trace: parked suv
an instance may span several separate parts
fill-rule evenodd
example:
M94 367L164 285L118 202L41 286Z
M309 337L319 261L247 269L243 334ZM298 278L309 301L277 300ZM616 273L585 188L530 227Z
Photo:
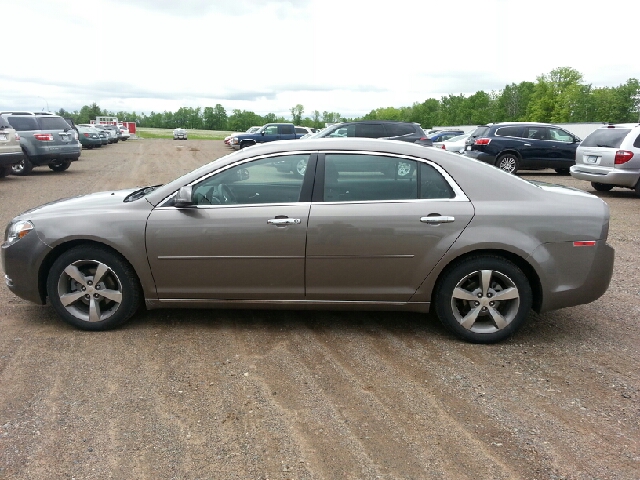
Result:
M571 166L575 164L576 149L581 140L571 133L559 127L553 125L540 123L523 123L513 122L482 125L477 128L466 141L465 155L470 157L493 165L509 173L515 173L520 170L532 170L550 168L561 174L568 174Z
M615 187L620 187L634 189L637 196L640 196L640 124L619 124L617 125L607 125L597 129L585 138L579 146L576 153L576 165L571 168L571 175L578 179L589 181L596 191L608 191Z
M20 137L4 117L0 116L0 178L4 177L11 172L12 165L19 163L23 160L24 155L20 145Z
M433 143L440 142L448 141L450 139L464 134L464 131L460 130L442 130L428 135L428 137Z
M77 160L80 156L82 147L78 140L77 132L60 116L52 114L35 114L27 112L12 113L0 112L0 113L20 135L20 143L25 156L19 163L12 165L12 173L16 175L28 175L33 167L47 165L53 171L60 172L69 168L71 162Z

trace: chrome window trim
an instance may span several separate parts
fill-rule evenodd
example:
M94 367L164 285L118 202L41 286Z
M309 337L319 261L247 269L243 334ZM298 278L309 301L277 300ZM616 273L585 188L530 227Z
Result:
M445 179L455 193L453 198L386 200L351 201L339 202L322 202L322 204L350 204L383 203L394 203L447 201L456 202L471 202L467 196L451 176L439 165L429 159L402 154L397 154L381 151L351 150L299 150L301 151L280 152L260 155L238 160L206 174L183 186L192 186L205 180L214 175L248 162L269 158L297 155L310 155L317 154L321 155L338 154L379 155L425 163L436 169ZM211 205L198 205L187 208L218 208L258 206L272 206L311 203L315 202L295 202L287 203L278 202L274 203ZM177 190L160 200L156 209L175 209L179 207L163 205L177 195Z

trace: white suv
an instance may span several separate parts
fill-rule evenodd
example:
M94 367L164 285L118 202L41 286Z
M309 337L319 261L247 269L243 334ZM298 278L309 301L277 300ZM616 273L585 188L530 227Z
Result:
M597 129L582 141L576 151L575 165L570 168L571 175L578 179L589 181L596 191L608 191L615 187L619 187L633 189L638 197L640 194L640 123L624 124L606 125Z

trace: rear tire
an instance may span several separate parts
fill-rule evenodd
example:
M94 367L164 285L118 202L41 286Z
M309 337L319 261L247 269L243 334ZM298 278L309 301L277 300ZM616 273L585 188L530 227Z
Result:
M530 284L526 276L518 266L502 257L491 255L483 255L468 258L453 266L438 282L435 292L435 310L440 321L459 338L472 343L496 343L514 334L526 319L532 307L533 297Z
M11 166L3 166L1 167L0 168L0 178L3 178L7 176L11 171Z
M71 163L71 161L67 160L63 160L61 161L56 161L55 163L49 164L49 168L53 171L56 172L60 172L64 171L68 169Z
M635 195L638 197L640 197L640 180L639 180L636 185L634 189Z
M595 182L591 182L591 185L596 191L603 192L611 191L614 186L612 185L599 183Z
M25 176L29 174L33 168L33 164L30 161L26 152L22 160L16 164L12 165L11 169L13 175L20 176Z
M497 160L495 166L504 171L508 173L514 174L518 171L519 167L519 160L516 154L508 153L500 156Z

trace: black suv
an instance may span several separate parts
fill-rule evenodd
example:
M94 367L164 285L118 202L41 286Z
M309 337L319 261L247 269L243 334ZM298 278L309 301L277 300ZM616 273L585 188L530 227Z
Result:
M397 140L420 144L426 146L431 146L432 142L427 137L419 124L414 123L391 121L360 121L356 122L347 122L333 125L312 136L315 138L334 138L351 137L382 138L392 140Z
M479 126L466 141L465 152L466 156L491 164L509 173L515 173L519 170L528 169L533 170L551 168L561 174L569 174L570 167L575 164L576 149L581 140L570 132L554 125L538 123L499 123Z

